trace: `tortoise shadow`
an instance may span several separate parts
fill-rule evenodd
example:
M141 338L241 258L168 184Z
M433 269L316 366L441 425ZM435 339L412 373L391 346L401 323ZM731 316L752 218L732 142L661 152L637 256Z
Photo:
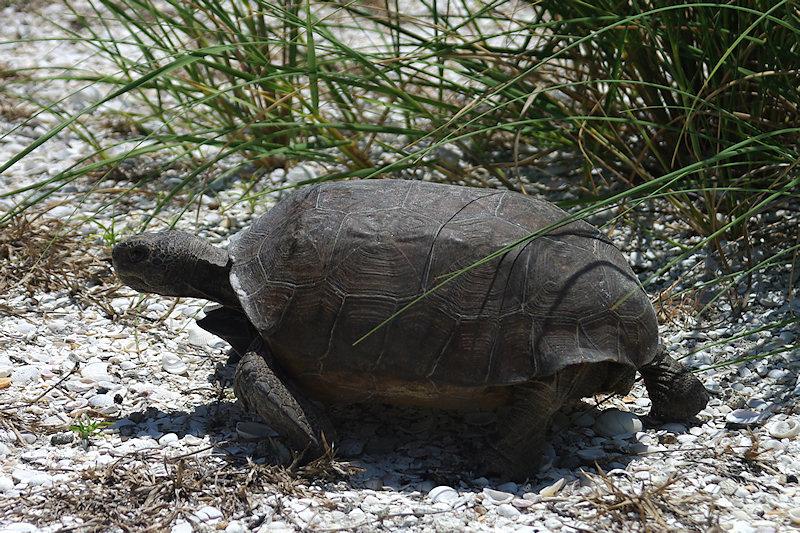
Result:
M624 440L614 441L619 448L596 458L580 457L580 451L594 448L593 433L571 424L551 430L550 441L557 454L550 468L542 471L534 478L525 481L481 476L481 464L486 458L488 440L495 431L490 413L462 413L399 407L377 404L370 405L341 406L330 409L329 415L340 436L333 446L334 457L355 467L358 471L344 480L351 488L426 493L437 485L449 485L465 491L479 491L486 487L497 487L515 481L520 493L538 490L565 476L580 477L582 471L623 469L638 458L635 451L624 452ZM263 442L245 441L237 436L236 423L246 421L259 421L242 410L239 404L229 401L210 401L195 406L191 411L181 410L167 412L152 407L129 414L114 425L124 438L149 438L155 441L172 432L181 440L188 435L208 439L206 446L198 445L198 450L212 449L212 454L224 455L236 462L275 463L275 457L268 455L274 448L262 446ZM194 452L191 446L186 454Z
M355 466L360 471L346 479L351 488L386 489L400 492L427 491L438 485L458 486L465 490L501 485L512 480L494 477L488 478L480 474L493 449L491 441L497 430L495 414L487 411L467 412L393 406L375 403L328 407L327 413L338 434L333 446L334 457ZM171 432L181 439L188 435L200 438L208 437L208 445L198 448L225 455L236 461L275 464L274 446L263 446L264 441L242 440L237 433L238 422L256 422L269 426L266 422L244 411L238 401L212 400L194 406L191 411L181 410L166 412L154 407L130 413L111 426L125 438L147 438L157 441ZM555 452L550 466L522 485L534 491L565 475L580 476L580 470L593 471L598 467L606 471L626 467L637 458L635 439L607 439L615 449L596 458L585 451L597 448L594 434L591 429L573 424L574 416L589 413L595 420L601 410L581 401L562 410L550 431L548 442ZM222 387L230 387L237 356L232 350L226 362L217 362L207 381ZM674 433L686 432L692 424L685 422L670 429ZM642 417L648 428L659 427L663 424Z

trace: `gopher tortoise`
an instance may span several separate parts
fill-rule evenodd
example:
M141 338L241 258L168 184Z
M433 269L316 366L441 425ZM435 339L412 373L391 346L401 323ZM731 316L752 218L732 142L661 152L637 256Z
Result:
M709 397L701 382L666 353L659 341L656 316L650 302L620 251L598 230L582 220L558 225L568 215L552 204L517 193L404 180L364 180L317 184L290 194L248 228L235 235L226 251L186 232L170 231L133 236L113 247L113 262L120 280L137 291L210 300L222 304L198 323L228 341L241 355L233 389L242 403L284 434L290 446L313 457L333 435L320 403L377 401L394 404L466 409L499 408L500 416L491 471L522 479L536 471L551 416L565 403L599 393L628 393L639 370L652 402L651 416L661 419L686 419L703 409Z

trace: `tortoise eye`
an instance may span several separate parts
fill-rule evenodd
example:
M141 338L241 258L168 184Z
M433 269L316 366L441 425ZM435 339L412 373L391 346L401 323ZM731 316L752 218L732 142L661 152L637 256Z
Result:
M128 258L131 263L139 263L145 260L148 256L148 252L146 248L142 246L135 246L130 248L128 252Z

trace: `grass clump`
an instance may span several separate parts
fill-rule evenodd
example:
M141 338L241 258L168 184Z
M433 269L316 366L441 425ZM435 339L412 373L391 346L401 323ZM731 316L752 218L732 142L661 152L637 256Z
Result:
M110 422L101 420L93 419L86 417L82 417L69 426L69 429L76 434L85 448L89 446L91 438L98 435L102 430L113 424Z
M38 184L3 194L23 199L0 219L1 225L64 185L85 175L111 177L126 159L151 157L163 168L186 168L179 181L157 199L154 214L188 190L196 196L227 176L259 177L274 168L315 160L326 171L311 180L427 175L437 180L525 191L557 164L571 187L561 203L584 217L607 209L623 215L643 207L664 206L698 239L675 243L679 251L651 280L677 267L682 260L703 249L715 257L714 279L673 287L665 298L680 302L693 298L697 311L726 296L742 310L754 274L796 263L799 237L787 221L796 218L798 183L800 16L791 1L673 3L665 0L577 2L438 1L407 4L326 1L303 4L262 0L94 0L84 12L66 2L84 25L61 28L117 67L111 75L69 70L65 77L103 88L105 95L76 113L65 113L57 125L0 168L6 170L65 128L74 129L97 148L84 162ZM115 118L125 134L112 142L96 138L83 121L102 106L122 97L133 103ZM785 212L767 235L762 230L770 213ZM653 238L673 238L647 227ZM144 174L142 181L157 179L158 171ZM252 200L255 188L248 186L243 194Z

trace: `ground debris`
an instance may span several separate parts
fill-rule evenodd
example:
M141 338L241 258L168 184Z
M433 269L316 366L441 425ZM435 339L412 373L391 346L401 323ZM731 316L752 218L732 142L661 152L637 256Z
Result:
M26 213L17 216L10 220L0 233L0 293L9 293L13 290L22 290L31 295L38 292L67 291L72 295L87 302L107 307L102 296L117 286L111 268L110 256L102 247L86 245L87 237L80 234L75 224L37 214Z
M614 531L640 531L646 533L664 533L675 530L677 524L692 530L704 531L714 527L714 523L699 523L696 518L697 512L690 513L689 510L696 511L699 505L711 510L713 504L708 497L675 489L675 485L679 480L677 476L671 475L661 482L637 480L628 476L619 477L610 475L598 467L596 475L586 472L582 473L594 486L592 492L587 496L587 500L593 507L595 521L599 522L605 516L611 516ZM608 527L610 523L604 522L604 527Z
M0 516L5 521L24 521L40 525L51 524L55 517L80 524L81 531L98 531L116 528L123 530L167 530L176 519L196 520L193 511L205 505L210 505L220 510L226 520L249 516L255 506L252 498L269 494L308 496L305 486L308 481L302 472L293 473L283 467L231 460L217 457L186 457L155 464L135 455L121 457L112 463L80 471L74 479L55 483L49 487L29 489L17 499L0 503Z

